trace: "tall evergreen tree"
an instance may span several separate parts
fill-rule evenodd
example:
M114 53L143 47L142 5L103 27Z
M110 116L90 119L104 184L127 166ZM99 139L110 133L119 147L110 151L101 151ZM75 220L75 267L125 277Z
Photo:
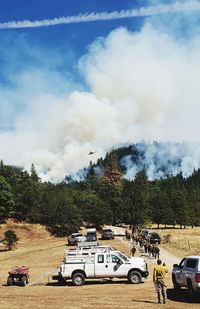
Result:
M105 161L105 167L104 174L100 179L98 193L103 200L108 203L112 212L112 224L116 224L117 221L121 215L122 207L122 194L123 186L122 177L123 175L118 166L117 157L115 151L112 151L107 157Z

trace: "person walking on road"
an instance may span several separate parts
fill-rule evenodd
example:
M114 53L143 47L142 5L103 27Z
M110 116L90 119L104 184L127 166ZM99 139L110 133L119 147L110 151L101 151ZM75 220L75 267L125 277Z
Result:
M131 255L133 258L136 252L136 247L133 245L131 249Z
M158 260L160 256L160 250L157 244L156 244L154 248L154 257Z
M159 258L157 261L157 266L154 268L153 273L153 280L157 293L158 299L158 303L161 303L161 295L162 293L163 303L164 305L166 302L166 285L165 281L166 277L166 273L168 272L167 266L166 268L165 264L162 265L162 262Z

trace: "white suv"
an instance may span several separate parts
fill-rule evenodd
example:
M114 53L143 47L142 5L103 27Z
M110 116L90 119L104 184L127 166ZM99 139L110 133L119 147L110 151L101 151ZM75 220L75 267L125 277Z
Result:
M68 238L68 245L75 245L79 242L84 241L86 241L86 236L85 236L80 233L72 233Z
M179 264L175 264L173 265L172 274L172 279L174 287L174 289L178 290L182 287L185 287L189 289L189 293L191 297L195 292L200 292L200 256L188 256L184 258L183 258Z

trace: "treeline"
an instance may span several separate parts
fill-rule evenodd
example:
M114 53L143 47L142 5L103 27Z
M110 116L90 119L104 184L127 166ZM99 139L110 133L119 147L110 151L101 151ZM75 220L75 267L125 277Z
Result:
M54 184L45 182L41 182L33 164L31 168L30 174L18 168L6 165L1 160L0 165L0 223L5 222L8 218L12 218L17 221L24 221L32 223L39 223L47 226L50 231L54 234L62 236L78 230L81 225L85 222L92 225L99 226L106 224L126 223L135 226L137 225L144 226L149 223L172 225L179 224L181 228L187 225L196 226L200 225L200 170L194 172L189 178L185 179L180 175L155 181L148 181L144 170L138 173L134 181L128 181L123 178L123 173L119 168L116 151L112 151L105 159L98 162L101 172L97 175L95 171L96 167L91 164L85 181L81 182L75 182Z

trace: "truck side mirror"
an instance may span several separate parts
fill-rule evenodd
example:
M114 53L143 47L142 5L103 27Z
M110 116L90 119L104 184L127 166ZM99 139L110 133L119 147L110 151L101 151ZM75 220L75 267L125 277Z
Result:
M173 264L173 267L178 267L178 264Z

